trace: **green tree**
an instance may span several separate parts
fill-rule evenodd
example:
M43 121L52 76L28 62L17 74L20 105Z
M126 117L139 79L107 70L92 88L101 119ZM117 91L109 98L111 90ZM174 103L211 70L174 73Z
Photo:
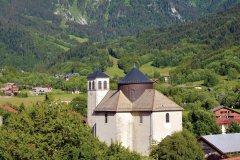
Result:
M168 136L159 143L158 145L154 146L153 147L149 156L155 159L162 160L202 160L204 159L204 155L200 146L195 138L189 131L185 130L181 131L183 132L178 132L174 133L170 136Z
M240 133L240 126L236 121L232 121L228 127L226 131L228 133Z
M232 80L237 78L238 74L238 71L234 68L230 68L228 72L228 76L227 74L228 80Z
M209 111L205 111L205 110L198 108L194 108L196 109L191 109L193 110L189 112L188 117L188 118L191 123L193 127L193 133L197 135L197 136L204 135L215 134L220 133L220 129L215 120L215 116L211 113Z
M206 76L204 80L204 85L209 86L207 87L214 86L219 83L219 81L217 75L213 72L207 71Z
M110 159L119 159L113 157L124 157L124 155L128 155L129 159L139 159L140 155L133 153L128 150L118 146L110 148L104 143L101 142L93 136L90 129L87 124L83 123L81 114L75 112L68 106L59 102L52 103L39 103L21 112L17 115L9 115L9 117L0 129L0 159L24 159L28 160L35 159L84 159L88 160L93 159L99 160Z
M80 113L85 116L87 115L87 101L86 97L80 96L73 98L70 104L70 106L72 106L75 111Z

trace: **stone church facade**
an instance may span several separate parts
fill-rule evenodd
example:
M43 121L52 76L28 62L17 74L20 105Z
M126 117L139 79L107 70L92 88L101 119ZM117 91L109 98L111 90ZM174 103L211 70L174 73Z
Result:
M109 144L113 142L121 142L122 145L140 153L144 155L148 155L152 144L159 142L167 136L172 134L174 132L182 130L182 108L157 90L153 89L153 82L149 79L141 72L137 68L133 68L130 72L127 73L125 77L120 80L118 84L118 90L109 90L109 77L105 74L99 71L96 72L88 76L88 122L93 131L93 134L101 140Z

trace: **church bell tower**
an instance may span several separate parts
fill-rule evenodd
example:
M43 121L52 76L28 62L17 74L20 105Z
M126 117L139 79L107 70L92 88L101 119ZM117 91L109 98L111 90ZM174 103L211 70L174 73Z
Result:
M87 77L88 81L88 124L92 127L95 125L94 110L96 107L101 101L107 93L109 90L109 76L108 76L104 73L100 71L97 71L92 74L91 74Z

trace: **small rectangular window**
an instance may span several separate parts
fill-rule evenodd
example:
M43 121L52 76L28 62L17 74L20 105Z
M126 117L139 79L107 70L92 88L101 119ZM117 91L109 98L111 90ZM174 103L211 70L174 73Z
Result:
M92 128L92 133L95 138L96 136L96 124L94 124L94 126Z
M140 123L143 123L143 117L144 116L140 115Z
M105 114L105 123L108 123L108 116L109 115Z

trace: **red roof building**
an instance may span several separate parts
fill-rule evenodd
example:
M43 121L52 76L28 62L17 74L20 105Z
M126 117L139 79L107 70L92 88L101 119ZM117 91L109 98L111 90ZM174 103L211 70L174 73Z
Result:
M18 113L18 111L13 108L12 107L8 105L3 105L5 106L0 107L1 108L12 113Z
M234 110L228 107L224 106L221 106L217 107L213 109L212 110L213 114L214 113L216 117L216 122L221 126L222 132L223 133L227 132L226 131L226 129L231 122L236 121L239 125L240 123L240 112Z

